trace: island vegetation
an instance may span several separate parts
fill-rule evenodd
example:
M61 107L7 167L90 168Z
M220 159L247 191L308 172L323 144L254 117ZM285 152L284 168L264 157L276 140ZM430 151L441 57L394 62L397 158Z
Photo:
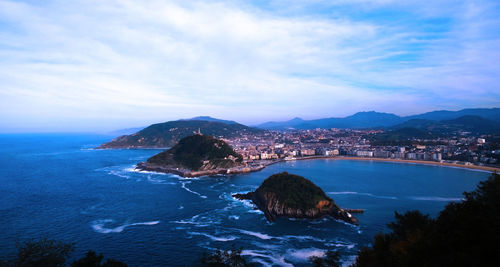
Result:
M173 147L155 155L144 162L138 164L136 169L178 174L184 177L191 177L207 175L248 172L254 169L246 168L242 161L242 156L236 152L224 141L207 135L196 134L182 139Z
M151 125L133 134L120 136L109 142L102 144L99 149L116 148L161 148L172 147L183 138L191 135L195 132L199 130L207 135L225 138L232 138L241 136L247 134L259 134L265 132L264 130L250 127L234 122L230 123L222 120L212 121L198 119L196 120L182 120L165 122Z
M241 156L232 149L227 143L222 140L217 139L211 136L198 134L186 137L181 140L172 148L155 155L147 160L148 163L162 165L167 165L194 170L200 170L204 165L204 161L209 161L216 166L229 168L234 166L236 162L242 162Z
M244 194L234 194L234 198L251 200L259 209L263 211L266 217L270 221L274 221L276 217L306 218L311 219L321 218L325 216L329 216L355 224L359 221L347 211L337 206L332 199L325 194L322 189L309 180L301 176L283 172L269 176L255 192L251 192Z

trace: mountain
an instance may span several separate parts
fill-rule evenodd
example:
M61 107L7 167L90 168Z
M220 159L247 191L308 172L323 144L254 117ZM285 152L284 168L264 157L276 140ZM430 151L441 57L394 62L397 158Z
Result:
M256 126L256 127L264 129L275 130L279 130L296 129L297 126L302 125L306 123L306 121L300 118L297 117L290 120L281 122L276 122L272 121L260 124Z
M437 135L442 134L448 134L460 131L470 132L474 134L489 134L496 133L500 132L500 124L497 122L492 120L486 119L482 117L473 115L466 115L458 118L447 120L436 121L423 119L412 119L401 124L396 125L390 128L393 129L414 128L432 133Z
M193 171L203 171L221 168L231 168L241 164L242 156L237 153L224 141L205 135L196 134L191 136L185 137L179 141L176 145L169 149L153 156L147 160L147 164L166 166L173 168L187 169Z
M500 122L500 108L478 108L476 109L465 109L457 111L448 111L444 110L438 111L434 111L417 115L408 116L404 118L408 120L413 119L422 119L439 121L444 120L450 120L469 115L476 116L495 121Z
M200 116L189 119L183 119L188 121L192 120L209 121L214 122L218 122L228 124L238 124L237 122L228 120L224 120L210 117L211 116Z
M260 128L274 130L286 130L291 128L298 129L330 128L363 128L382 127L391 126L403 122L404 119L394 114L370 111L368 112L359 112L353 115L343 118L330 118L311 120L304 120L297 118L284 122L268 122L258 125L256 125Z
M180 120L176 121L171 121L162 123L154 124L134 134L120 136L107 143L102 144L99 148L149 148L170 147L174 145L180 140L185 137L191 135L199 130L204 134L224 138L231 138L245 135L246 134L260 134L266 131L260 129L252 128L241 124L235 123L228 124L214 121L194 120Z
M471 133L475 135L500 133L500 125L498 122L471 115L467 115L455 119L438 121L422 119L412 119L389 128L388 130L381 133L373 134L364 137L369 140L372 145L402 145L411 144L413 139L425 140L434 139L438 137L467 132Z
M137 132L147 127L136 127L134 128L130 128L115 130L111 132L108 133L108 134L117 136L126 135L132 134Z
M373 111L365 112L359 112L350 116L342 118L329 118L310 120L305 120L298 118L282 122L268 122L255 126L262 129L277 130L302 129L327 128L351 128L355 129L370 128L392 127L410 120L427 120L434 121L451 120L466 116L478 116L491 121L500 122L500 108L485 108L483 109L465 109L457 111L436 111L410 116L402 117L389 113L382 113Z
M313 219L321 218L327 215L353 224L357 224L358 220L345 210L338 207L331 198L326 195L322 189L309 180L301 176L295 175L284 172L272 175L265 180L255 191L244 194L234 194L233 197L243 200L250 200L263 212L269 221L274 221L276 217L302 218Z

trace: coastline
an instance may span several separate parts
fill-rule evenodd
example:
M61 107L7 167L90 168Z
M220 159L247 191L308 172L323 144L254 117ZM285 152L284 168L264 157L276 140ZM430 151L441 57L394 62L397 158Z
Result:
M284 162L304 160L315 160L319 159L336 160L346 160L369 161L412 164L431 165L436 166L458 168L473 170L477 170L492 173L496 172L500 174L500 168L487 166L469 165L453 163L432 161L414 160L383 158L369 158L342 156L312 156L308 157L303 157L285 160L261 161L259 165L250 167L239 167L227 169L217 169L201 171L184 170L175 168L168 166L161 166L148 164L144 162L138 163L135 168L141 170L163 173L172 173L187 178L191 178L203 176L218 175L242 174L260 171L268 166L279 163Z
M467 165L454 163L442 162L431 161L417 160L393 159L389 158L368 158L358 157L338 156L334 157L318 156L312 156L310 157L296 158L293 160L306 160L321 159L344 160L372 161L384 162L401 163L413 164L432 165L437 166L450 167L479 170L493 173L494 172L500 173L500 167L481 166L475 165Z

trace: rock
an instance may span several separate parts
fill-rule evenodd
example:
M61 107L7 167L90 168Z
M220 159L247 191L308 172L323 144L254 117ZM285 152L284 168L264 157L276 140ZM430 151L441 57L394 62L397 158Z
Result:
M266 179L256 191L243 194L234 194L233 197L242 200L250 200L263 212L269 221L273 221L278 217L313 219L319 219L328 216L356 225L359 221L346 210L339 207L318 187L315 184L303 177L284 172L273 175Z

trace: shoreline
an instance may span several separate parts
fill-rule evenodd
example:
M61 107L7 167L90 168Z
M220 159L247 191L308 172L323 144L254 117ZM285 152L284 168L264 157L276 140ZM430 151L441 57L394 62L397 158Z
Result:
M389 158L372 158L340 156L331 157L323 156L312 156L310 157L296 158L292 160L287 160L285 161L304 160L322 159L343 160L347 160L370 161L385 162L415 164L430 165L448 167L453 167L458 168L479 170L488 172L493 173L495 172L500 173L500 167L481 166L475 165L467 165L454 163L442 162L431 161L417 160L393 159Z
M367 161L413 164L427 165L465 169L472 170L477 170L492 173L500 173L500 167L496 167L472 165L467 165L454 163L430 161L383 158L366 158L360 157L338 156L331 157L329 156L311 156L309 157L303 157L285 160L284 159L265 162L261 162L261 165L250 167L223 169L217 169L202 171L181 170L167 166L150 165L144 162L136 164L135 169L150 171L161 173L171 173L186 178L191 178L203 176L218 175L229 175L242 174L260 171L268 166L278 163L305 160L316 160L320 159L333 160L344 160Z

